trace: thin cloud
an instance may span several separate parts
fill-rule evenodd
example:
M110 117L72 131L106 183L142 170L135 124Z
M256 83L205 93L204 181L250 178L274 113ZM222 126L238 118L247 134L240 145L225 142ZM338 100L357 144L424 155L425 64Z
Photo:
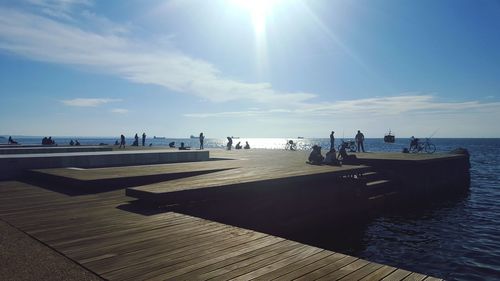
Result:
M402 95L404 96L386 97L381 97L320 103L304 103L292 108L278 108L267 110L257 110L226 112L200 113L194 113L186 114L183 116L196 118L217 117L238 117L280 115L287 114L297 116L337 116L350 117L361 116L365 117L382 116L389 116L414 115L459 114L461 115L473 113L493 113L500 112L500 102L494 102L490 103L477 101L451 102L439 101L432 95Z
M115 109L111 109L110 112L120 114L125 114L129 113L129 110L127 109L117 108L113 108Z
M98 98L97 98L77 98L73 99L67 100L62 100L61 102L66 105L70 106L83 107L95 107L108 103L121 101L121 99Z
M97 32L82 29L74 25L42 16L16 10L0 8L0 49L34 60L54 63L88 67L99 72L107 72L137 83L160 85L175 92L198 96L213 102L223 102L239 100L246 100L265 104L276 103L293 105L309 101L317 96L310 93L293 93L276 91L270 83L248 83L227 78L213 65L205 61L192 58L170 47L156 45L152 42L146 43L134 41L119 33Z
M93 1L87 0L24 0L28 3L34 7L39 9L41 13L51 17L66 20L72 20L72 15L71 17L72 12L75 7L88 7L93 5Z

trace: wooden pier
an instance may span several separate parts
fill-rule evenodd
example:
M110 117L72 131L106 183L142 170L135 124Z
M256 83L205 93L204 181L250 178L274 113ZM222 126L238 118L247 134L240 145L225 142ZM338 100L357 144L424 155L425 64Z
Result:
M234 199L236 210L248 209L259 201L264 207L259 210L277 211L266 215L281 220L286 208L281 213L271 206L282 206L297 200L319 200L326 196L330 202L338 195L343 200L347 200L345 189L353 187L349 181L366 180L372 173L368 165L334 167L306 165L306 152L252 150L248 151L210 151L213 160L200 162L86 169L63 168L39 169L28 173L31 179L21 178L17 181L0 181L0 219L15 227L101 277L110 280L361 280L441 280L432 277L385 265L375 263L257 231L192 215L197 212L183 212L182 204L210 206L219 209L226 199ZM124 194L127 186L127 193L142 199L139 203ZM157 207L160 202L174 205ZM326 208L325 212L335 212L339 210ZM297 212L308 212L297 207ZM245 199L252 203L245 206Z

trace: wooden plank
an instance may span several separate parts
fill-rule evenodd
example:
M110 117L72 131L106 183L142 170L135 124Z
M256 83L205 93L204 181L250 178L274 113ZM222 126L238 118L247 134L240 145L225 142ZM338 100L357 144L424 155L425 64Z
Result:
M316 270L308 273L296 279L297 280L315 280L324 276L341 268L358 260L357 258L349 256L340 259Z
M424 280L427 276L422 274L416 273L411 273L411 274L404 278L403 280L406 281L420 281Z
M367 265L369 264L369 262L365 260L359 259L330 273L316 280L337 280L342 278L353 272L355 272L361 269Z
M324 258L305 266L300 268L295 268L297 269L291 271L286 274L275 279L278 280L283 281L286 280L295 280L300 277L304 276L312 272L314 272L326 266L346 257L348 257L346 255L338 253L332 253L332 255L327 256Z
M383 279L381 279L386 281L393 280L401 280L405 278L406 277L411 274L411 272L401 269L397 269L388 275Z
M273 271L265 274L255 279L256 280L273 280L290 272L296 270L300 269L326 257L332 255L332 252L324 250L310 256L301 258L300 260L289 264Z
M396 270L396 268L389 266L385 265L361 279L359 280L366 281L371 281L380 280L384 278Z
M365 266L348 274L340 279L338 280L359 280L363 278L382 267L383 265L375 263L370 263Z

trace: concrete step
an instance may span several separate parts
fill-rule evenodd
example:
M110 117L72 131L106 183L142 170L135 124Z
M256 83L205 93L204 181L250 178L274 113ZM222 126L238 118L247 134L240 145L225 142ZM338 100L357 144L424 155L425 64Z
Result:
M384 186L392 182L390 180L382 179L383 180L378 180L367 182L366 185L367 188L376 188Z
M366 180L367 181L371 181L376 180L381 176L378 173L374 171L369 171L371 172L366 172L362 174L361 173L360 179Z
M393 181L385 179L380 179L382 180L371 181L366 183L366 193L368 197L378 196L379 195L388 193L394 191Z

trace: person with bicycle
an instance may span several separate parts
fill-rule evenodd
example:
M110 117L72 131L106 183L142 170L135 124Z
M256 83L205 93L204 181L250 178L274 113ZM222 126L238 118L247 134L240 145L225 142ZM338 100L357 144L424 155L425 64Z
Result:
M409 151L418 150L419 150L419 139L414 137L413 135L410 139L410 144Z

